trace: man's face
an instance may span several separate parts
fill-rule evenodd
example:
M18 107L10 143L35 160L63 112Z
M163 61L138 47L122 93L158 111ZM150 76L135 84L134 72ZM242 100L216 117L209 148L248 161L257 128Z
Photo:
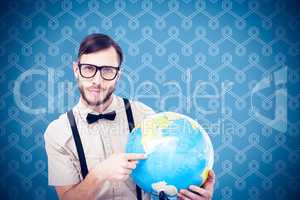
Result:
M80 92L81 96L86 103L91 106L97 106L102 104L109 100L113 92L114 92L117 81L119 78L120 74L118 73L115 79L109 81L102 78L99 69L95 76L91 78L85 78L80 75L78 64L74 62L73 66L74 72L77 79ZM119 65L118 55L114 48L110 47L111 48L106 49L96 52L88 54L83 54L80 58L80 63L96 65L97 66L109 66L118 67Z

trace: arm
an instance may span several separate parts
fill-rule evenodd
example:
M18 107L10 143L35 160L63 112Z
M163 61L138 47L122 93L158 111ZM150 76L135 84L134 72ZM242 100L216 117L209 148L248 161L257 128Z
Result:
M59 199L64 200L79 200L84 199L89 200L96 199L96 196L104 181L105 180L100 178L104 176L101 176L97 170L92 170L94 171L90 171L90 172L82 182L74 185L68 186L56 186L56 191L59 197Z
M107 180L111 180L118 181L126 180L129 176L134 168L136 168L137 160L144 159L146 157L142 154L126 154L120 153L122 154L115 154L111 156L107 159L98 165L92 170L89 173L83 181L77 184L69 186L56 186L56 190L60 199L65 200L79 200L84 199L89 200L96 199L98 193L101 188L102 184Z

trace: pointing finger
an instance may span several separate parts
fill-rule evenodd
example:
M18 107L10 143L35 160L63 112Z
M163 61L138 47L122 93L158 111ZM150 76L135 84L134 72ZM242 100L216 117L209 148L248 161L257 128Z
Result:
M125 154L126 159L131 161L134 160L142 160L147 159L146 155L144 154L130 153L126 153L128 154Z

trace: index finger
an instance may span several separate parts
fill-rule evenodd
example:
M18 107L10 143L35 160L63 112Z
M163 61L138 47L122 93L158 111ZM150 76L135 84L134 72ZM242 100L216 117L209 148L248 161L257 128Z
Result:
M133 153L129 153L125 154L125 156L127 159L128 160L142 160L147 159L147 156L145 154Z

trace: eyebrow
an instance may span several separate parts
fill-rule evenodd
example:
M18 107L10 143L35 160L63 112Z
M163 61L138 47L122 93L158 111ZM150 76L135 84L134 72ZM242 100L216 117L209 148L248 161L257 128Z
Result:
M89 65L94 66L99 68L100 67L107 67L120 68L119 66L115 67L117 66L105 65L99 65L101 66L97 65L88 63L80 63L80 62L77 64L84 65Z

